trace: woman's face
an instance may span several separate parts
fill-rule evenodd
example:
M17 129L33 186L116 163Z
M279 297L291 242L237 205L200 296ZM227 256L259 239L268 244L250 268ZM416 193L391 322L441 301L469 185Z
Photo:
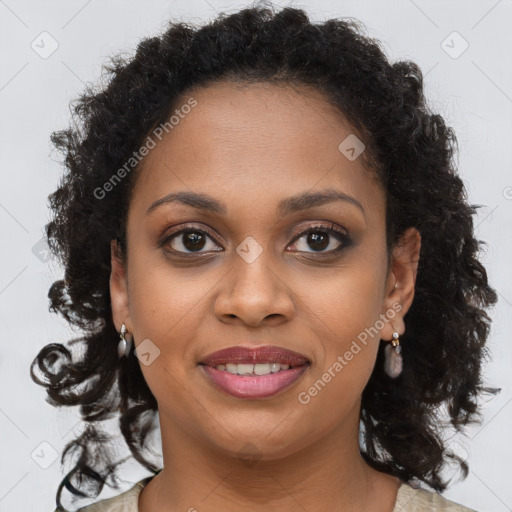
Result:
M338 146L354 131L318 93L267 85L238 86L218 83L194 93L195 107L180 109L179 121L161 139L144 159L129 208L127 228L128 261L125 269L114 256L111 289L114 318L118 331L123 321L133 334L142 372L159 405L161 428L192 437L202 445L229 454L241 454L248 445L266 459L284 456L307 446L341 426L348 419L355 428L358 424L361 394L373 370L380 339L390 340L394 326L403 334L403 316L412 299L413 273L387 263L385 228L385 196L374 176L364 169L361 158ZM230 347L256 348L271 345L303 355L309 362L288 377L250 375L237 377L201 364L209 354ZM189 200L163 200L174 194L198 194L207 199L193 206ZM338 198L310 201L324 191L339 193ZM230 388L220 388L210 376L214 374ZM258 371L265 373L268 369L262 361Z

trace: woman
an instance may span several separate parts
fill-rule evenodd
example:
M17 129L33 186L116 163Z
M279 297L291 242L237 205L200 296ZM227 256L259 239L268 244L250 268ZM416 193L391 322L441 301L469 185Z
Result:
M64 345L45 346L31 366L32 378L46 387L53 405L80 405L87 429L65 448L63 456L80 455L57 491L57 510L64 510L60 497L63 486L75 495L95 498L120 465L96 424L119 414L121 432L134 457L153 474L122 494L79 510L104 511L329 510L391 512L419 510L472 510L441 497L448 484L440 475L450 458L458 461L465 477L469 467L442 441L444 427L461 429L480 415L476 400L481 393L497 391L482 386L481 368L491 320L485 310L497 301L478 256L480 242L474 238L472 216L477 208L467 203L465 188L451 161L456 141L453 131L425 104L421 70L412 62L389 63L377 42L363 36L357 23L339 19L313 25L303 10L254 7L220 17L202 28L172 23L163 35L141 41L133 60L113 59L109 84L102 90L85 92L74 108L76 127L53 134L52 141L64 154L67 173L50 199L54 215L46 230L50 246L65 266L65 279L55 282L49 292L52 308L84 331L84 356L77 360ZM160 423L163 467L150 461L147 440L155 419Z

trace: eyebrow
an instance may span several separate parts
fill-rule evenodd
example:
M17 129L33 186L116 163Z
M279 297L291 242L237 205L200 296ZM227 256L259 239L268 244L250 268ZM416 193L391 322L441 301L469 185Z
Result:
M366 220L366 214L364 208L358 200L351 196L343 192L332 189L326 189L318 192L306 192L281 200L278 205L277 211L280 218L295 212L336 201L345 201L359 208ZM193 192L178 192L171 193L153 202L146 211L146 215L150 213L163 204L168 204L174 202L178 202L202 210L221 215L227 215L227 208L225 204L206 194Z

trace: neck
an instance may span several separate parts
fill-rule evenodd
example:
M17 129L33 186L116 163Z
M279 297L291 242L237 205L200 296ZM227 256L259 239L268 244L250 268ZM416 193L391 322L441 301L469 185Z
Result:
M340 425L328 434L309 445L279 458L266 459L251 442L246 443L243 456L240 449L234 454L219 450L191 435L178 429L173 421L160 413L164 467L143 489L139 498L139 512L214 511L233 512L246 509L256 512L274 510L289 512L300 510L314 511L327 510L350 512L374 511L392 512L400 483L398 479L372 469L360 455L358 424L348 423Z

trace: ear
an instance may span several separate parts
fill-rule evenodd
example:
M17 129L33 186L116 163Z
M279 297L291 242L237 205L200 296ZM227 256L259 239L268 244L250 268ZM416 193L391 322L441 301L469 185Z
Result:
M421 244L421 236L419 232L416 228L411 227L407 229L393 248L390 265L387 278L385 299L383 305L383 314L388 313L387 318L390 318L381 331L381 339L388 340L392 340L392 335L395 330L401 335L405 333L405 324L403 319L410 307L413 301L415 291L415 287ZM389 311L395 311L394 317L390 316Z
M113 321L116 329L119 332L123 323L125 324L129 333L133 333L130 315L128 296L128 289L126 271L124 264L121 258L116 240L111 240L111 272L109 284L110 284L110 295Z

